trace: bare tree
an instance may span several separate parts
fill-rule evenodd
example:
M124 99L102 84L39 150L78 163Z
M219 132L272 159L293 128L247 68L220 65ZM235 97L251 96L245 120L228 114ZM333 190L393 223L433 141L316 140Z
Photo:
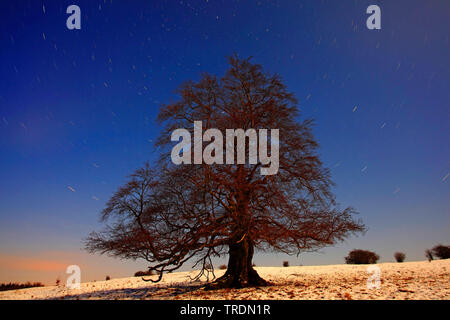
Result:
M160 160L152 168L148 164L131 176L131 181L117 191L103 210L102 219L109 223L103 232L91 234L86 242L87 249L124 258L145 259L150 263L149 269L158 272L159 276L155 281L161 280L164 272L172 272L192 258L201 271L198 276L211 272L211 257L229 254L227 270L224 275L209 284L208 288L237 287L268 284L257 273L251 264L255 250L273 250L291 254L312 251L339 242L353 233L364 231L363 223L353 218L355 211L351 208L340 209L331 191L332 184L328 169L324 168L316 153L318 145L311 132L311 120L298 122L299 114L293 94L288 92L278 75L265 74L260 65L252 64L249 59L242 60L232 56L229 69L221 79L205 73L198 83L188 81L178 89L179 101L161 108L158 119L164 127L157 142L161 152ZM202 121L203 130L215 128L225 135L226 129L279 129L279 172L273 175L262 175L260 169L264 166L259 159L256 164L173 164L170 157L172 145L171 134L175 129L185 128L193 132L193 121ZM249 143L244 154L249 159Z

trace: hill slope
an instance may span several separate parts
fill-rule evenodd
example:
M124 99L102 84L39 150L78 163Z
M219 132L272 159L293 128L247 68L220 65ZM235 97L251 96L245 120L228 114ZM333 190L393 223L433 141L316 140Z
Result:
M228 290L206 291L202 289L203 282L192 282L188 278L195 276L196 272L180 272L165 275L160 283L143 282L140 277L134 277L95 282L82 283L80 289L70 289L54 286L16 290L0 292L0 299L237 299L241 300L250 299L450 299L450 259L444 260L397 263L383 263L375 265L380 268L380 288L367 288L367 280L373 273L367 271L368 265L338 265L316 266L276 267L260 267L256 268L259 274L264 278L272 282L273 286L257 288L247 288L236 290ZM223 270L217 270L216 276L223 275Z

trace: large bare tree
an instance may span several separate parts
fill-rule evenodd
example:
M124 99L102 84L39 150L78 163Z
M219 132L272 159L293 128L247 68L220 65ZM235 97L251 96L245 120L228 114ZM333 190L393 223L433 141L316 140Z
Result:
M158 119L163 127L157 143L161 151L159 162L151 166L147 164L132 175L130 181L112 196L102 214L102 219L108 224L104 231L91 233L86 242L87 250L133 259L143 258L150 263L150 270L158 271L159 277L155 281L161 280L164 272L175 271L191 258L200 270L199 277L210 270L212 257L229 254L228 267L224 275L209 284L209 288L238 287L268 284L257 273L251 264L255 250L271 250L292 254L315 250L332 245L355 233L364 231L364 225L353 217L355 211L351 208L340 209L331 190L332 184L328 169L324 168L316 153L318 145L312 134L310 120L300 122L296 99L287 89L278 75L265 73L260 65L254 64L249 60L231 56L229 69L221 79L205 73L198 82L188 81L178 89L179 101L162 107ZM184 127L193 134L195 121L201 121L203 129L217 128L226 137L226 129L279 129L279 169L276 174L263 175L260 169L264 166L259 159L256 163L214 164L174 164L171 159L171 151L174 144L171 140L172 131ZM247 160L250 154L250 137L244 152Z

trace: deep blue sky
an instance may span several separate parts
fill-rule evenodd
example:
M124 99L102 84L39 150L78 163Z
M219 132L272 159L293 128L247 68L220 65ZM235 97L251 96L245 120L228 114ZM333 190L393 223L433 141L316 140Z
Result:
M354 206L369 229L365 236L350 239L340 246L294 258L268 254L255 257L257 265L281 265L281 260L291 260L291 265L341 263L348 250L361 247L379 252L382 261L392 261L395 250L405 251L408 260L423 260L423 250L441 242L450 243L449 177L450 167L449 131L450 83L450 1L333 1L93 1L10 1L0 3L0 280L48 280L64 274L61 266L80 263L86 280L105 276L126 276L145 265L91 256L81 251L81 240L91 231L99 228L98 215L110 195L125 181L127 175L158 153L152 144L160 129L154 121L160 105L174 101L176 87L186 79L197 80L202 72L222 75L227 67L226 57L234 53L253 59L269 71L279 73L299 100L302 118L315 118L314 134L321 145L319 151L324 164L331 168L338 201L344 206ZM72 4L79 5L82 13L81 30L67 30L65 9ZM381 5L382 30L368 30L366 8L371 4Z

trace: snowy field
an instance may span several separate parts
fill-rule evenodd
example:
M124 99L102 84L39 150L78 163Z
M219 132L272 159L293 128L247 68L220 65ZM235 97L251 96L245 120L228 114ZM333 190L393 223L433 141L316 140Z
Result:
M274 267L257 267L256 269L261 276L272 283L272 286L255 288L233 289L224 289L212 291L206 291L202 288L203 282L193 282L188 279L194 276L196 272L180 272L165 275L160 283L143 282L140 277L134 277L85 283L81 283L81 289L68 289L62 286L52 286L0 292L0 299L157 299L236 299L240 300L253 299L406 299L450 299L450 259L443 260L397 263L383 263L375 265L380 268L380 288L368 288L367 282L375 273L367 271L368 265L338 265L316 266ZM223 270L216 270L216 276L223 275ZM376 284L375 280L369 283Z

